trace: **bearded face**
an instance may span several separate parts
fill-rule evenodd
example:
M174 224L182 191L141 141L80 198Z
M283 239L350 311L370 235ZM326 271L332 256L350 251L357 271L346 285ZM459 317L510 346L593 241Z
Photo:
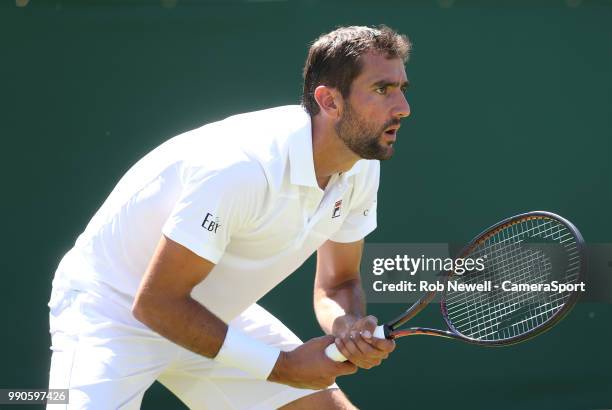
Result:
M335 126L336 133L349 149L361 158L368 159L386 160L391 158L394 152L395 134L397 129L388 129L399 125L400 119L392 119L383 124L377 123L373 120L369 120L355 111L347 100L345 104L345 109L339 120Z

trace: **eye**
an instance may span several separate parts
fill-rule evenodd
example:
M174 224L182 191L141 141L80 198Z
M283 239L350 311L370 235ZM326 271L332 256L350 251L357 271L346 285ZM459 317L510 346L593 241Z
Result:
M381 87L379 87L375 89L375 92L380 95L384 95L387 94L387 87L385 86Z
M405 85L401 87L401 92L405 94L406 94L408 87Z

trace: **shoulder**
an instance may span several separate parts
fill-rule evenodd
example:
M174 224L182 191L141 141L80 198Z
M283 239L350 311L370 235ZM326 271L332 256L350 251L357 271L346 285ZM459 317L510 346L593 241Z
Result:
M235 227L246 226L258 216L264 208L270 194L270 190L267 178L260 164L256 161L245 157L239 160L219 162L213 166L209 164L193 163L184 170L182 191L184 197L188 198L185 204L204 204L217 210L211 213L217 215L228 224Z
M264 193L267 189L268 182L264 171L258 160L249 157L240 151L231 156L226 154L223 158L218 158L213 161L207 162L199 161L190 161L185 163L184 174L184 181L189 184L211 183L216 185L225 191L231 191L236 193L237 195L260 191Z
M287 105L249 112L228 117L222 121L229 125L241 127L246 127L247 131L268 130L274 130L279 131L285 129L289 130L300 127L305 122L310 122L310 117L302 107L298 105Z
M180 162L184 182L214 177L223 181L233 188L262 189L284 168L291 136L299 132L310 131L310 118L301 106L293 105L273 108L236 115L185 133L175 138L168 148Z

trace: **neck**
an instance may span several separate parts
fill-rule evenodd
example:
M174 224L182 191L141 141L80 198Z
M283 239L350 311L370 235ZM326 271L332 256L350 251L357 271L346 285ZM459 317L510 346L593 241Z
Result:
M313 156L315 172L320 187L324 189L332 175L341 172L345 172L351 169L360 158L348 148L338 136L332 123L325 123L318 115L312 118L312 134Z

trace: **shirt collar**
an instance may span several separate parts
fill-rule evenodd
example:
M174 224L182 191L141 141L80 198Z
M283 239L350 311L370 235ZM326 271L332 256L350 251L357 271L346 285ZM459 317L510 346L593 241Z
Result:
M309 114L302 110L302 115L300 115L300 126L293 134L290 138L289 145L290 179L292 184L305 186L318 187L314 166L312 143L312 132L311 119Z
M349 177L358 173L362 170L367 160L363 159L361 159L356 162L351 169L341 175L348 177Z
M301 115L299 126L290 138L289 147L290 179L292 184L314 187L318 187L314 166L312 139L312 127L310 115L306 112L302 110L303 116ZM362 170L366 160L363 159L356 162L351 169L346 172L342 173L342 176L349 177L358 173Z

